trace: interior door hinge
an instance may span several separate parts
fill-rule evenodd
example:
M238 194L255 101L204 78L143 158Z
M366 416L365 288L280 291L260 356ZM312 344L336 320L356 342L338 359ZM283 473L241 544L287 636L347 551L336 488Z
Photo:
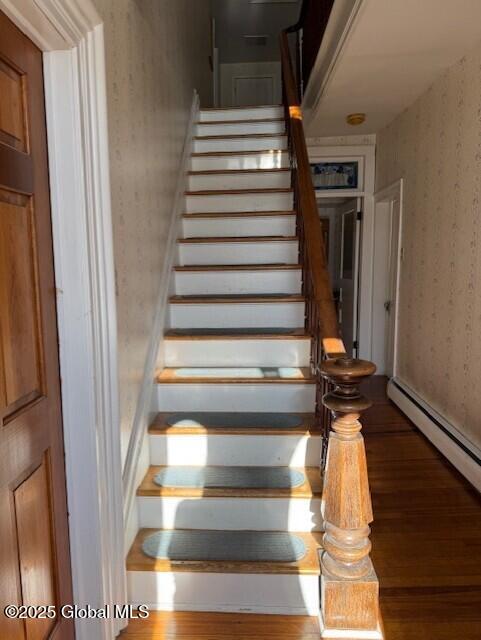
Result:
M357 212L357 220L361 221L363 218L363 212L364 211L360 210L358 211Z
M358 348L358 341L356 340L354 341L353 342L353 350L357 350Z

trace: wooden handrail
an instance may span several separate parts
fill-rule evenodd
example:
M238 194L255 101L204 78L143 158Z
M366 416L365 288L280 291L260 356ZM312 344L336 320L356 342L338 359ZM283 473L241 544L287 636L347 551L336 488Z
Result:
M313 299L316 305L319 318L324 351L328 354L334 356L346 352L340 336L337 315L327 265L326 253L315 193L312 182L309 161L302 120L301 109L297 95L291 58L289 50L287 31L281 33L281 58L283 73L284 96L286 111L286 118L289 135L292 158L297 181L297 207L301 213L304 227L304 235L312 280L313 294Z
M311 368L316 377L316 415L325 435L321 464L323 476L323 488L321 511L324 524L323 549L321 560L321 619L323 626L323 637L339 636L345 639L359 637L382 638L379 608L379 584L370 557L369 525L373 519L364 442L361 432L360 416L372 403L360 393L359 384L374 373L376 368L373 363L347 357L341 337L329 276L323 235L312 178L302 119L302 110L298 100L286 29L280 36L284 102L296 212L303 280L303 290L306 300L306 328L312 337Z

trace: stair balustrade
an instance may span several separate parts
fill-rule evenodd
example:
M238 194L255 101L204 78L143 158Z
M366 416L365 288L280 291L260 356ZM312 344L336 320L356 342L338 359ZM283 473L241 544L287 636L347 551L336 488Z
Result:
M312 336L311 366L317 382L317 418L326 436L321 463L323 479L322 514L324 523L323 550L321 560L321 616L324 638L342 631L342 638L359 637L359 631L364 632L362 637L381 637L378 589L378 582L370 557L369 524L373 521L365 450L359 417L371 404L359 391L359 384L375 372L375 364L347 357L341 336L328 270L322 230L311 174L299 100L286 29L280 37L283 84L283 98L286 120L300 251L300 261L303 266L303 290L306 300L306 328Z

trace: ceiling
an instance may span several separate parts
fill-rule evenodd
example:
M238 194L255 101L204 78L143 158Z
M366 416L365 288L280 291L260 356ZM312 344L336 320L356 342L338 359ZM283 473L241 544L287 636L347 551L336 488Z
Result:
M401 112L415 101L441 74L481 41L481 0L362 0L356 4L359 8L335 63L322 82L322 76L316 79L313 86L318 102L306 115L308 136L315 136L375 133L388 124ZM352 127L345 122L346 114L364 112L367 117L363 125ZM320 63L322 48L316 65ZM336 5L344 0L336 0Z
M281 30L297 22L299 16L301 0L213 0L213 15L216 21L216 43L219 50L219 58L221 63L229 63L271 61L280 60L278 38ZM245 39L244 35L250 36L263 35L268 36L264 45L256 45L253 38Z

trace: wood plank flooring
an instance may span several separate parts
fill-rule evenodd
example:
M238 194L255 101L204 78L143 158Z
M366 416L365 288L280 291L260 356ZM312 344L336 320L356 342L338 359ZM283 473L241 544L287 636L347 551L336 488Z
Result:
M375 521L372 528L373 561L381 583L381 607L387 640L481 640L481 500L479 495L393 404L388 401L385 394L386 378L376 376L363 389L376 403L366 414L363 421ZM313 640L320 637L316 618L203 613L167 612L152 614L148 621L132 621L121 640L237 640L251 638L259 640Z

